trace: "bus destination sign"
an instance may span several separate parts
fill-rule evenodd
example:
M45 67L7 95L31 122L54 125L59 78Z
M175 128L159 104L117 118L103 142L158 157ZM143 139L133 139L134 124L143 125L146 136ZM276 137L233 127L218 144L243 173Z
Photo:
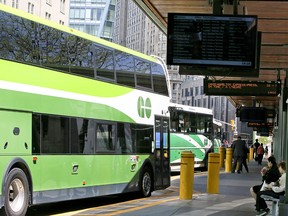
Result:
M280 92L281 83L279 82L253 81L255 82L249 81L216 81L205 79L204 80L204 93L207 95L214 95L235 96L277 96Z

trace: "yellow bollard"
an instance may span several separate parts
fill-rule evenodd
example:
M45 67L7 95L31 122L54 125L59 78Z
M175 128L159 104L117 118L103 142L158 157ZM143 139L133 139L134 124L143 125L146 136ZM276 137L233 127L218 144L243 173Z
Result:
M220 157L220 168L224 168L224 162L225 152L225 148L224 147L220 147L219 149Z
M227 148L226 151L226 155L225 168L225 172L231 172L232 170L232 157L233 149L231 148Z
M254 156L254 149L252 148L250 148L249 151L250 154L249 157L250 160L253 160Z
M193 190L194 182L194 154L190 151L185 151L181 152L181 157L180 176L180 199L189 200L187 199L192 199Z
M207 185L207 193L211 193L216 194L214 193L219 193L219 170L220 154L218 153L209 153L208 156L208 168Z

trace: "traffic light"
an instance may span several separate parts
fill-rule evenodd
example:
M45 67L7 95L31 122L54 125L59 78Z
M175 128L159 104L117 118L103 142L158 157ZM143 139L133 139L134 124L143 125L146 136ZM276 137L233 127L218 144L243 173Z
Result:
M230 120L232 132L233 131L235 130L235 122L232 118L232 120Z

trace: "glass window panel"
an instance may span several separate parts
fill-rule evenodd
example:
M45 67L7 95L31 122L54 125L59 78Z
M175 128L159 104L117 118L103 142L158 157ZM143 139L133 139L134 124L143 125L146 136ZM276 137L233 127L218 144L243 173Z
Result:
M94 55L96 59L95 58L96 68L96 76L102 78L114 80L114 63L113 59L114 59L112 50L109 50L103 47L97 46L95 46L95 55Z
M152 69L153 85L154 92L156 92L160 94L167 95L168 97L168 87L166 83L166 78L163 67L161 65L154 63L152 63L151 67Z
M135 79L134 75L135 70L134 65L134 57L126 53L124 53L120 51L115 51L115 66L117 81L117 83L123 84L131 87L135 87Z
M41 64L46 67L51 68L57 69L62 71L69 72L69 55L67 47L67 34L40 24L39 37L39 43L41 60Z
M135 130L134 132L136 147L136 152L139 153L151 153L152 151L152 147L153 131L153 127L148 125L135 125L134 130Z
M40 128L40 115L33 115L32 118L32 153L35 154L39 154L40 152L40 135L41 137L40 133L41 129Z
M137 85L140 86L152 89L151 76L151 68L150 63L145 61L136 59L135 62L135 67L136 75Z
M36 23L8 14L4 12L0 12L0 29L1 27L0 36L1 40L0 41L0 52L1 58L22 62L30 64L40 64L39 47L39 40L37 32L38 25Z
M95 121L93 120L78 118L72 118L71 121L71 153L76 154L94 154L95 142Z
M116 140L116 134L115 125L106 123L97 123L96 130L96 152L102 153L107 152L111 153L115 152Z
M69 54L70 68L70 72L75 73L82 76L94 78L94 65L93 58L92 42L83 39L75 36L69 35L67 39L68 45Z
M131 125L127 123L118 123L117 126L117 140L116 149L116 153L120 154L131 153L135 153L135 149L133 146L133 142L132 138L133 138Z
M70 153L69 146L69 119L67 118L55 116L42 116L41 119L41 153L56 154L65 154Z

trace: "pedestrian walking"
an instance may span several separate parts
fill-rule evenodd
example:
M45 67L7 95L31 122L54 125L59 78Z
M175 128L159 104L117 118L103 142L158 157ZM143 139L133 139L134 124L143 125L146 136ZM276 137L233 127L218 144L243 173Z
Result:
M241 136L238 136L237 140L234 140L232 144L233 158L234 162L233 164L232 173L235 173L236 167L238 162L238 168L237 173L239 173L240 175L241 171L240 170L242 166L244 157L247 156L247 150L245 141L241 139Z
M264 154L264 150L263 143L261 143L257 150L258 162L259 165L263 164L262 163L263 158Z
M250 151L248 146L247 145L248 144L245 144L246 146L246 153L244 157L243 158L243 162L242 163L247 173L249 173L249 171L247 163L247 155ZM242 172L242 165L240 168L240 172Z
M255 152L254 158L258 157L257 156L257 150L260 145L260 142L259 144L258 139L255 139L255 143L253 144L254 150L254 154Z

